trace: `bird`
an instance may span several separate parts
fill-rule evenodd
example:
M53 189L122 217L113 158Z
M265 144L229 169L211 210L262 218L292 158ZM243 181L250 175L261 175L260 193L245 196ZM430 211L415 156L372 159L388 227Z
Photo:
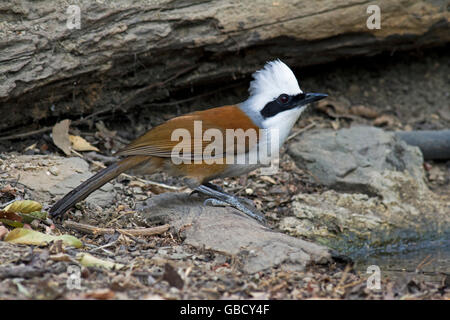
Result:
M327 97L325 93L305 93L301 90L296 77L291 69L282 60L276 59L265 64L263 68L253 73L249 88L249 97L244 102L193 112L173 118L151 129L115 154L123 158L98 172L75 188L54 204L49 211L51 217L61 216L78 202L83 200L96 190L125 171L135 175L146 175L158 172L165 172L169 175L180 177L194 192L206 195L205 205L221 206L229 205L262 223L266 222L264 216L247 207L236 197L227 193L218 186L212 184L210 180L243 175L264 165L278 153L281 146L286 140L295 123L309 104ZM230 132L236 134L236 132L259 132L256 137L227 139ZM270 145L271 150L265 153L259 152Z

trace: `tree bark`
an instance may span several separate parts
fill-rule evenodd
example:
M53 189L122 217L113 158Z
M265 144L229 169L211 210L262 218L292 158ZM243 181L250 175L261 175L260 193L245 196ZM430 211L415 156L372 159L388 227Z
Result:
M73 1L79 6L81 19L80 29L69 29L67 23L71 15L66 12L69 2L60 0L23 1L9 0L0 4L0 130L50 117L75 116L95 112L107 108L124 110L169 97L169 93L184 92L191 86L229 82L238 77L247 76L267 60L279 58L296 67L323 63L344 57L374 54L388 50L403 50L418 47L446 44L450 38L446 1L402 0L381 0L376 2L381 10L381 29L369 29L366 23L369 16L366 9L373 2L364 0L320 1L293 0L267 1L162 0L139 1L123 0Z

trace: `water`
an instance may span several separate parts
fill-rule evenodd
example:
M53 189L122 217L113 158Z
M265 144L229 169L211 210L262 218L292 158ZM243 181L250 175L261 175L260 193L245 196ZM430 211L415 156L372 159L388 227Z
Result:
M420 275L421 279L434 282L442 282L445 277L450 278L450 239L440 239L442 240L426 241L404 245L396 250L379 250L375 253L364 255L358 254L353 257L356 264L356 269L365 274L368 266L373 265L377 265L380 269L382 276L392 279L402 279L406 280L412 276Z

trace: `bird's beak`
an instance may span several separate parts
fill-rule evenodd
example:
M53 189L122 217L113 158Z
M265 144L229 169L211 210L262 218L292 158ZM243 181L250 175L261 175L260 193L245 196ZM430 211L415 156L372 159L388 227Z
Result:
M299 100L297 106L298 107L306 105L313 102L318 101L327 97L328 96L327 94L319 93L306 93L303 99Z

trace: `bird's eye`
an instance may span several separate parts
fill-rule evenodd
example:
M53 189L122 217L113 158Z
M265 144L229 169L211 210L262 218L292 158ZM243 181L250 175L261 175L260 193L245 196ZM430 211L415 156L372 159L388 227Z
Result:
M287 103L289 100L289 96L286 94L282 94L278 97L278 101L283 104Z

